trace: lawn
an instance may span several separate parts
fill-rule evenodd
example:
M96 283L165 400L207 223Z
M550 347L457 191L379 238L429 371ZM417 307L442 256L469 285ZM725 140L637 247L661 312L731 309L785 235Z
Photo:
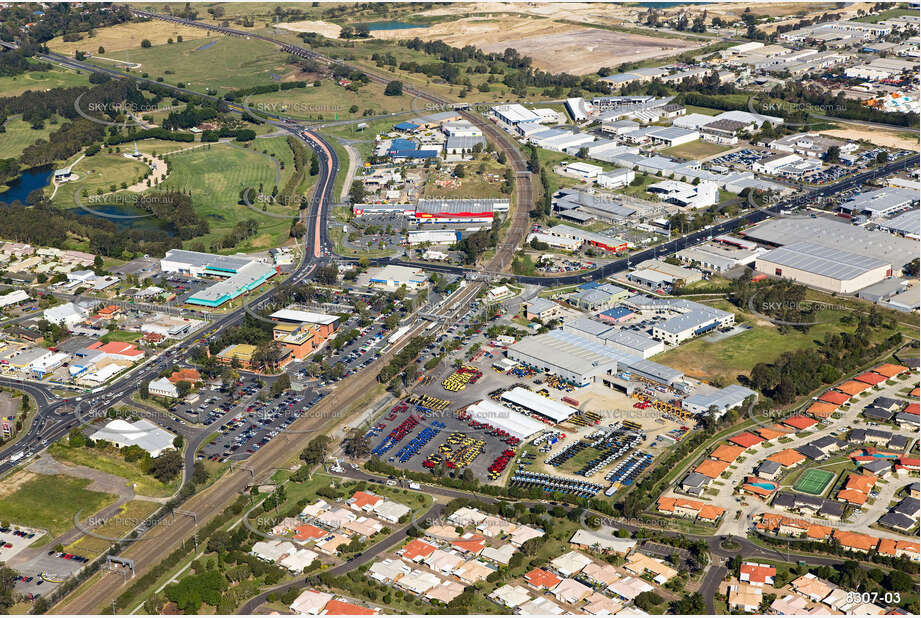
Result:
M116 496L86 489L92 482L88 479L80 479L64 476L37 475L0 500L0 520L16 524L46 529L52 538L59 535L73 527L74 515L79 512L81 517L87 517L95 513L115 500Z
M120 330L115 330L109 332L99 340L104 343L114 342L136 342L142 335L143 333Z
M73 70L56 67L48 71L33 71L10 77L0 77L0 92L4 96L16 96L28 90L41 91L61 87L87 86L89 84L87 75Z
M898 8L892 8L873 15L868 15L855 18L851 21L870 23L878 23L885 20L903 16L917 16L918 12L917 9Z
M74 191L79 190L83 196L92 196L105 194L120 190L123 184L130 186L142 179L148 168L145 164L116 152L109 153L102 151L90 157L85 157L74 165L75 157L68 162L74 166L70 169L77 178L60 186L53 201L56 206L70 208L74 206Z
M283 113L293 118L305 120L319 120L334 121L362 117L367 110L371 110L371 115L407 111L411 111L412 97L407 95L395 96L384 96L384 85L376 82L363 86L356 92L338 85L330 79L319 80L319 86L314 86L312 81L307 87L251 96L247 101L249 106L255 111L264 111L268 113Z
M235 252L269 248L280 245L288 236L291 219L261 215L262 204L253 203L252 208L239 202L241 189L262 187L267 195L276 184L276 167L269 157L261 153L261 140L252 148L244 148L238 144L231 145L219 143L169 156L172 171L166 181L159 186L159 191L168 189L190 192L196 212L207 219L210 225L210 234L190 240L188 244L201 241L208 247L229 232L236 223L248 219L255 219L261 225L256 235L226 250ZM293 218L297 213L293 208L271 205L272 214L290 214Z
M204 49L202 40L186 41L169 45L154 45L149 48L141 48L139 40L135 48L105 54L108 58L142 64L135 72L148 74L151 79L162 77L166 82L175 84L181 82L191 89L202 91L208 87L220 93L236 89L275 82L293 74L293 67L285 63L287 56L272 44L261 40L223 37L211 38L217 43ZM113 63L100 60L93 60L101 66L111 67Z
M715 109L715 108L704 107L692 105L686 105L686 113L689 115L695 113L712 116L720 115L724 110Z
M665 179L647 174L637 174L634 180L628 185L618 190L617 192L637 198L646 200L659 199L655 196L647 192L647 187L652 184L663 181Z
M49 452L55 459L77 465L81 465L123 478L129 483L135 483L135 492L139 495L160 498L170 496L178 489L179 479L167 484L161 482L153 477L142 472L138 463L127 462L113 446L103 450L94 448L78 447L72 448L60 441L51 446Z
M751 314L744 312L724 301L711 303L721 309L733 311L739 321L743 321L753 328L747 331L716 342L710 341L705 337L683 343L679 347L657 355L655 361L683 371L689 376L707 381L718 378L727 383L735 382L739 374L747 375L758 362L773 362L782 352L815 347L815 341L822 341L826 334L844 330L852 332L854 327L850 325L841 325L838 320L846 312L831 310L820 311L817 315L817 320L830 320L811 327L806 334L794 329L782 334L777 327Z
M705 157L710 157L726 151L732 149L733 146L717 144L698 140L696 141L663 150L662 154L690 159L699 159Z
M158 503L146 501L132 500L121 506L118 512L101 525L92 529L93 535L85 535L65 547L65 551L69 553L76 553L85 557L92 558L103 553L114 543L114 539L122 538L160 507ZM148 533L152 536L156 534L156 530Z
M22 120L21 115L16 115L8 118L4 124L5 132L0 133L0 159L19 157L25 148L40 139L47 139L48 135L60 127L59 119L55 118L55 122L45 121L42 129L33 129L30 124ZM0 92L4 92L0 86Z
M205 30L161 20L152 20L144 22L131 22L95 29L92 36L85 35L80 41L64 41L62 37L57 37L47 42L49 50L65 55L71 56L78 50L106 57L113 52L138 48L142 39L148 40L155 46L166 45L169 38L175 41L181 36L186 41L220 36ZM99 47L103 47L105 51L101 53L98 52ZM199 41L196 46L202 45Z

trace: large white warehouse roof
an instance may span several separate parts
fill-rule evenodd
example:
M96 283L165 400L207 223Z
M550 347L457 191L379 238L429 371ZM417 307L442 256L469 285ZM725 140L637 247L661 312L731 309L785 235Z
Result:
M514 437L525 440L547 427L541 422L514 411L490 399L485 399L470 406L466 410L473 420L491 425L507 432Z
M527 389L520 387L516 387L502 395L502 399L520 406L547 417L557 423L561 423L577 412L577 409L563 403L555 401L549 398L541 396Z

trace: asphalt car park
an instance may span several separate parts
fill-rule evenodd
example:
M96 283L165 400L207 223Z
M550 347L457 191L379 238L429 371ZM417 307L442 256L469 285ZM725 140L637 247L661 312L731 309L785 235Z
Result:
M64 580L78 572L89 561L88 557L50 550L40 551L35 557L16 568L21 578L13 583L16 592L33 600L47 595L53 590Z
M243 460L261 448L273 438L283 432L308 409L319 401L318 395L313 389L297 392L289 392L265 402L255 401L240 405L215 419L218 435L202 446L197 457L214 461Z
M44 531L26 528L15 529L0 527L0 562L8 563L10 559L14 557L44 534Z

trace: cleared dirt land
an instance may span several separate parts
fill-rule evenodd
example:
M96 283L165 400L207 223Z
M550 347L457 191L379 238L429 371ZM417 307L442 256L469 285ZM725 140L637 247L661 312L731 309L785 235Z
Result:
M900 131L889 131L874 127L868 127L857 125L848 125L838 122L843 128L819 132L824 135L852 140L865 140L879 146L910 150L918 150L918 133L913 134L907 129Z
M466 18L425 28L377 31L372 34L377 38L392 39L406 39L418 37L424 40L439 40L456 47L473 45L487 52L501 52L510 47L514 48L522 55L533 57L535 67L551 72L565 72L573 74L591 73L603 66L615 66L622 63L674 55L698 46L697 42L612 31L560 23L550 19L510 16L491 18L483 16Z
M341 31L341 27L333 23L323 21L311 20L300 21L277 24L277 27L299 33L306 32L316 33L328 38L334 39L338 39Z

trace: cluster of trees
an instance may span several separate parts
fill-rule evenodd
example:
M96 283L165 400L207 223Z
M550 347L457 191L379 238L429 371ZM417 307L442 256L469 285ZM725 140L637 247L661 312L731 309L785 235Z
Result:
M197 214L193 206L191 195L177 191L157 193L147 193L140 195L134 205L152 214L158 219L165 222L176 236L184 240L207 234L209 230L209 225L207 220Z
M184 129L188 129L194 127L203 122L217 118L221 113L215 103L199 105L187 104L183 110L179 111L171 111L162 123L162 127L167 130Z
M118 145L123 143L146 139L157 139L169 141L184 142L194 142L194 133L186 132L170 131L163 128L156 128L137 130L132 127L125 133L118 132L107 135L105 139L105 145L110 146Z
M501 78L501 82L511 89L515 94L523 96L527 94L527 87L536 87L548 89L558 89L558 96L568 90L571 96L578 96L584 91L602 93L608 92L607 86L591 75L585 76L577 76L566 73L553 74L533 68L532 57L520 55L518 51L509 47L502 53L486 53L471 45L460 48L453 47L441 41L424 41L417 38L401 42L407 48L438 57L441 62L424 64L413 62L400 63L401 70L423 73L430 76L438 76L451 83L464 83L470 86L469 79L462 76L459 64L470 61L479 63L469 68L471 73L487 73Z
M250 218L237 222L231 230L218 240L213 248L232 248L236 246L249 238L255 236L259 229L259 221L253 218Z
M47 71L51 69L51 65L47 63L31 60L32 55L31 50L26 49L8 50L5 48L0 48L0 77L11 77L19 75L28 71Z
M457 242L451 249L464 252L464 264L472 264L476 262L477 258L490 248L497 246L499 235L498 221L494 221L492 227L488 230L480 230Z
M92 34L95 29L127 22L132 20L132 15L127 6L118 6L102 4L92 4L85 7L61 3L42 7L44 12L40 19L36 19L34 6L27 4L12 4L0 12L0 39L8 41L22 40L31 46L37 47L55 37L76 33Z
M391 360L379 373L376 380L381 383L386 383L396 376L406 368L433 339L430 337L414 337L402 350L393 356Z
M299 80L293 81L254 86L230 91L223 96L224 100L232 101L241 100L248 96L289 90L299 88L305 88L308 82Z

